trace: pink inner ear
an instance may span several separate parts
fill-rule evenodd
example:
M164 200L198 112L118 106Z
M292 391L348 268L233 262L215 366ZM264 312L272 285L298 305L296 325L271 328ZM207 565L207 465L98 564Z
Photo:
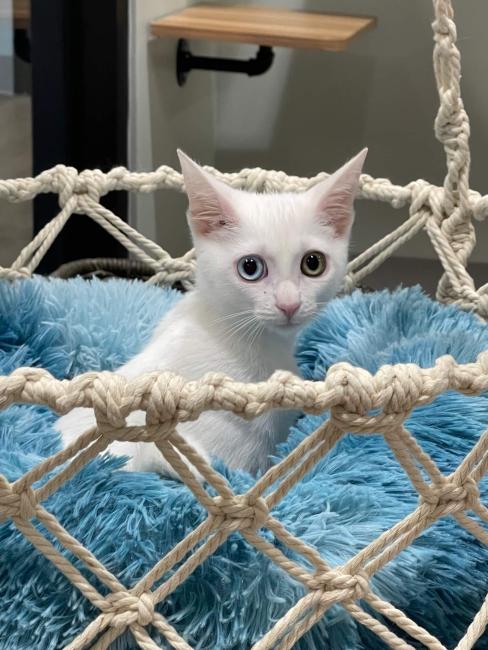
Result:
M231 204L230 195L233 190L206 171L182 152L178 151L183 173L186 191L189 201L190 224L195 234L203 236L216 232L222 231L226 228L235 224L235 215Z
M196 233L200 235L207 235L222 228L229 226L231 222L231 209L229 203L222 197L218 197L214 192L203 192L189 193L190 212L192 221L192 225Z
M348 236L353 220L353 204L359 185L360 174L368 149L364 149L327 179L308 190L316 203L319 218L326 225L332 227L337 238L343 238Z
M343 237L347 235L352 224L353 216L352 209L353 211L354 194L345 187L340 190L332 191L324 196L318 206L320 219L327 225L332 227L336 237Z

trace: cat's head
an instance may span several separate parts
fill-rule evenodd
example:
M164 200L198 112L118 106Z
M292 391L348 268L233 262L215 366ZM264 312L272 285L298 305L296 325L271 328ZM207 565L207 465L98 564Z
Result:
M183 153L178 151L189 201L188 219L197 253L197 288L221 318L228 318L229 328L258 326L290 333L310 320L339 290L345 274L350 234L353 218L353 204L367 150L365 149L337 171L305 192L258 194L232 188L203 169Z

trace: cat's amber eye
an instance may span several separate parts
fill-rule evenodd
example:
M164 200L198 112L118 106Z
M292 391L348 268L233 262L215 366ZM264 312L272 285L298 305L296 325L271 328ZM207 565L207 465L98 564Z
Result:
M262 279L267 273L267 268L264 260L260 257L256 255L248 255L240 259L237 264L237 270L239 274L244 280L252 282Z
M323 274L326 269L327 264L325 255L318 251L308 251L303 257L301 263L301 270L303 274L312 277L317 277Z

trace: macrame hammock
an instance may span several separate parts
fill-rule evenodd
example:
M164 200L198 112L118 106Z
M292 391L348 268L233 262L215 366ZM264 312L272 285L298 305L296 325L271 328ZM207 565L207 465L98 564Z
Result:
M413 409L430 402L448 389L475 396L488 389L488 350L474 363L459 366L449 357L440 358L430 370L410 364L383 367L374 375L344 362L331 367L324 381L307 381L280 371L261 384L243 384L214 373L192 383L168 373L127 380L110 373L91 373L61 382L42 369L24 368L0 378L0 409L15 403L46 405L60 414L79 406L94 408L98 424L67 448L45 460L11 484L0 474L0 520L9 520L99 611L99 615L66 647L72 650L86 648L105 649L129 628L139 647L149 650L158 648L146 628L152 624L176 650L190 650L190 646L155 608L231 535L237 532L307 589L304 596L252 647L256 650L291 648L333 605L340 604L353 618L379 636L390 647L402 650L413 647L360 606L359 599L426 647L437 650L444 647L436 638L372 590L370 578L442 517L451 516L481 542L488 544L488 531L469 512L488 524L488 509L480 501L478 484L488 468L488 430L452 474L446 476L406 429L405 420ZM41 504L61 486L114 440L153 441L206 511L208 517L153 567L131 590L125 587L94 555L70 534ZM450 0L434 0L434 67L440 103L434 130L447 155L447 174L442 188L420 179L403 187L363 174L359 197L387 202L397 209L409 205L408 220L349 263L345 289L351 289L423 228L427 232L444 269L436 297L488 319L488 283L477 289L465 266L476 241L472 219L484 220L488 213L488 197L469 189L469 121L460 95L460 55L456 45L456 29ZM332 568L315 549L290 533L271 512L284 496L345 434L382 434L420 496L418 508L341 566ZM195 267L194 251L175 259L99 204L100 197L114 190L150 192L163 188L183 189L182 175L165 165L151 173L133 173L119 167L105 174L97 170L80 172L60 165L33 178L0 181L0 197L12 202L31 200L40 193L58 193L61 211L22 252L10 268L0 268L0 276L7 281L30 277L60 230L74 212L88 215L124 245L133 257L152 270L151 282L191 286ZM283 460L268 470L246 494L235 494L224 477L209 466L177 432L178 423L196 418L207 409L224 409L249 419L277 406L317 414L330 410L330 418ZM234 187L258 191L303 191L326 175L305 179L260 169L246 169L231 175L208 170ZM107 587L106 597L30 522L33 517ZM456 648L462 650L472 648L488 623L488 596ZM259 532L264 528L305 561L304 565L292 560ZM146 411L146 427L126 427L126 416L133 410ZM218 495L213 497L196 479L180 454L188 458ZM35 489L32 485L63 464L63 468ZM168 579L159 579L177 566Z

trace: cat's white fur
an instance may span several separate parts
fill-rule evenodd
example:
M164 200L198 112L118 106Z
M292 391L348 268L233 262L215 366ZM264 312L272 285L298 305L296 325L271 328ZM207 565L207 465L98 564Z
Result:
M176 372L189 380L199 378L208 371L220 371L239 381L254 382L265 380L278 368L297 372L294 350L296 334L339 289L345 275L350 231L353 219L353 203L367 149L363 151L329 177L303 193L256 194L234 189L216 179L179 151L189 202L188 218L197 254L196 286L163 319L145 348L116 372L128 378L156 370ZM224 411L205 412L197 421L182 424L178 430L205 458L220 457L229 466L254 472L265 469L276 444L284 440L296 414L277 410L248 422ZM131 457L126 469L137 471L153 471L172 476L176 475L154 444L115 442L109 447L112 453ZM88 409L75 409L56 422L65 446L95 423L93 412ZM260 255L266 262L268 275L257 282L244 281L237 273L236 265L241 256ZM300 261L307 251L321 251L327 256L327 270L320 277L308 277L301 272ZM128 424L144 425L145 416L141 411L128 416Z

